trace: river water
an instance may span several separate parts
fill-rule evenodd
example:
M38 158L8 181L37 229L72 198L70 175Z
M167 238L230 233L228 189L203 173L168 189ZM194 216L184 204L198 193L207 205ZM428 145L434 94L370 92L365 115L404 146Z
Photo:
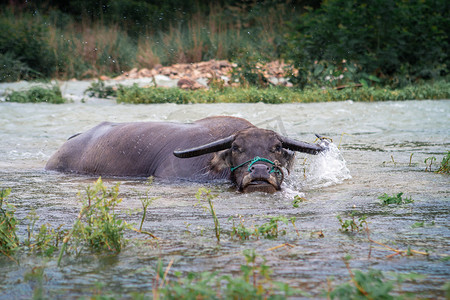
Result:
M57 267L55 258L49 259L27 254L18 254L18 264L5 257L0 257L0 299L29 298L36 289L41 287L45 298L75 298L92 295L100 289L103 294L113 293L128 298L133 292L146 293L150 296L157 263L160 258L165 266L173 260L169 274L193 272L218 271L222 274L237 274L244 260L243 249L255 249L273 270L272 278L308 292L315 298L323 296L323 291L328 289L327 279L335 286L349 280L349 273L343 261L343 256L351 255L350 267L366 271L371 268L399 273L415 272L425 275L424 279L403 284L402 289L426 298L444 298L443 285L450 280L449 176L425 171L424 159L433 156L438 160L430 167L434 170L450 147L450 101L415 101L364 103L352 102L272 105L262 104L131 105L117 104L112 100L91 99L85 103L78 102L64 105L0 103L0 188L12 188L10 202L17 206L16 217L20 221L18 235L24 240L30 211L35 210L39 218L37 225L48 223L53 227L71 228L81 207L76 194L97 178L44 171L47 160L69 136L88 129L103 121L125 122L132 121L157 121L188 122L212 115L228 115L242 117L261 127L271 129L294 138L314 143L316 133L333 138L333 151L318 157L298 154L294 168L280 192L271 195L259 193L239 194L226 181L204 184L188 182L169 183L156 180L150 190L151 197L157 197L149 208L143 229L157 235L158 241L133 233L127 234L127 238L140 240L130 242L120 254L113 256L103 253L63 258L61 267ZM279 224L288 233L272 240L262 238L243 241L229 238L233 225L230 216L239 224L239 215L248 229L269 221L268 216L296 217L296 226ZM125 213L130 209L141 208L140 198L147 189L144 179L107 179L108 186L120 181L121 198L120 215L129 222L139 223L142 213ZM371 239L396 249L429 252L428 256L417 254L410 256L396 255L385 247L369 242L367 233L342 233L337 214L348 220L352 210L359 216L366 215ZM222 229L220 245L216 241L212 216L196 204L195 194L200 187L208 187L219 194L213 203ZM382 206L378 197L385 193L393 195L401 192L415 201L410 204ZM37 267L43 268L45 274L41 280L24 280L25 275ZM307 200L293 205L293 200L297 195ZM411 226L418 222L424 222L422 227ZM285 243L292 245L272 249Z

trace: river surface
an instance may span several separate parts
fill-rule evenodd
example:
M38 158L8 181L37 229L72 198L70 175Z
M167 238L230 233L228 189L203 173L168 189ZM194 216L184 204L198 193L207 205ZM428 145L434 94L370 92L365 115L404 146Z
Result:
M450 261L449 176L426 171L425 159L434 156L437 160L431 167L434 172L450 146L450 100L363 103L353 102L269 105L265 104L125 105L109 100L98 99L62 105L0 103L0 188L12 188L10 202L16 206L20 240L25 239L29 213L34 209L39 217L37 225L48 223L53 227L71 228L80 210L79 193L97 178L44 171L44 166L49 157L72 135L86 130L101 122L157 121L188 122L212 115L228 115L242 117L261 127L271 129L300 140L314 142L316 133L333 138L333 150L322 156L297 155L294 169L288 177L282 191L274 194L238 194L227 181L206 184L187 182L172 183L155 180L149 194L156 198L149 208L142 228L157 236L159 241L134 233L126 234L132 240L119 255L97 254L63 257L61 267L57 267L56 259L18 253L18 264L4 256L0 257L0 299L28 299L40 287L46 298L69 298L88 297L96 293L120 295L127 298L134 292L151 294L158 259L166 265L173 261L168 275L173 277L175 273L217 271L221 274L237 274L245 260L241 251L254 248L272 270L271 279L288 283L311 294L313 298L323 297L323 291L328 289L327 278L333 286L349 281L350 276L343 259L347 255L351 255L350 268L366 271L371 268L388 272L405 273L415 272L427 276L415 282L404 282L402 289L425 298L446 298L442 286L450 280ZM229 218L234 216L236 224L240 223L239 215L248 229L269 221L268 216L296 217L296 226L279 224L287 233L271 240L253 237L245 241L230 238L233 223ZM140 198L147 189L144 179L124 179L104 178L108 187L119 181L121 194L120 216L129 222L139 223L142 213L126 211L141 208ZM410 249L430 254L397 255L383 246L369 242L367 232L343 233L337 215L349 220L352 210L359 216L366 215L371 239L399 250ZM222 229L221 242L217 244L211 215L196 204L195 194L200 187L206 187L219 194L213 203ZM401 192L415 201L409 204L382 206L378 197L385 193L395 195ZM25 275L37 267L44 269L44 276L39 280L24 280ZM294 206L293 202L296 195L307 199ZM419 221L423 226L412 226ZM271 249L286 243L290 245Z

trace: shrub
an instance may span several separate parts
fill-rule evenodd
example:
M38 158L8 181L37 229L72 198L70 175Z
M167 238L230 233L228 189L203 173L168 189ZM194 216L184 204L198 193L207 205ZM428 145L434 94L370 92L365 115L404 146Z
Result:
M311 83L322 83L328 79L348 73L350 82L357 82L363 79L367 81L370 75L380 78L383 82L398 85L405 85L419 78L430 79L449 74L449 43L448 34L449 20L446 16L449 12L449 6L446 0L427 1L353 0L332 0L323 2L320 9L310 10L293 23L288 36L287 56L300 71L292 78L299 86L303 87Z
M61 92L58 86L55 85L50 88L46 88L38 86L33 87L26 91L14 91L6 96L6 101L9 102L32 103L45 102L55 104L60 104L66 102L66 101L62 96Z
M53 51L50 46L49 39L49 30L39 15L14 15L7 10L0 13L0 53L6 53L15 60L21 62L19 69L15 71L16 75L20 75L20 79L25 78L29 78L42 77L47 78L53 75L56 67L56 59Z

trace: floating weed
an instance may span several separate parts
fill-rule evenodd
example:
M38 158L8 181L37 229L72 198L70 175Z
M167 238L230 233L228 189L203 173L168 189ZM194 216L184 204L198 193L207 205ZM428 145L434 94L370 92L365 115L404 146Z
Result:
M401 192L396 195L392 196L390 196L385 193L377 198L381 200L381 204L384 205L394 204L398 205L405 204L413 203L414 201L411 197L409 198L405 197L404 199L402 198L403 192Z
M447 153L443 158L441 164L439 168L436 172L436 173L443 174L449 174L450 172L450 151L447 151Z
M295 224L296 222L296 217L289 218L282 216L270 217L269 221L258 226L252 225L250 228L245 226L244 218L239 215L239 222L236 226L235 222L235 218L231 217L227 220L232 220L233 222L231 234L231 238L237 237L240 240L247 240L252 237L258 239L261 237L267 239L277 239L279 236L288 234L286 229L280 229L279 221L287 225L290 223L292 224L298 236L301 236Z
M425 221L421 221L423 222L416 222L412 225L410 226L413 228L430 227L435 225L435 222L433 221L430 223L425 223Z
M399 293L393 289L397 286L398 290L401 291L401 284L406 281L414 281L425 278L425 276L414 273L405 274L399 273L384 273L379 270L370 269L366 272L359 270L350 270L349 257L347 257L343 259L350 276L350 282L345 283L333 288L331 286L331 280L328 281L329 286L327 294L329 299L394 299L396 298L392 295L394 292Z
M350 214L351 219L346 219L344 220L339 214L337 217L341 226L340 230L338 231L345 232L360 232L364 230L364 225L367 225L366 219L367 217L368 216L364 215L356 219L357 212L353 211Z
M426 166L425 171L430 171L431 173L431 169L433 162L437 161L436 160L436 157L432 156L433 157L429 157L424 160L424 162Z
M6 256L11 258L11 254L18 249L19 245L19 240L16 234L17 229L16 226L18 222L15 216L16 207L8 202L7 199L10 194L11 189L7 189L1 189L0 194L0 252Z
M287 284L273 281L271 277L272 271L270 267L266 265L266 261L264 257L260 257L253 249L248 249L243 252L245 259L245 264L241 265L240 272L237 276L225 275L221 275L217 272L188 273L186 277L182 277L180 273L176 273L177 280L168 282L167 277L168 270L171 266L170 262L164 273L160 262L158 263L156 279L154 280L153 299L284 299L291 296L309 296L309 295L297 289L293 288Z
M241 240L248 240L252 235L256 235L255 228L251 229L246 227L245 228L244 219L241 215L238 215L239 221L239 223L236 227L235 223L235 219L232 216L228 218L229 222L231 219L233 222L231 234L231 238L238 237L240 241Z
M196 205L200 205L202 201L206 201L208 205L208 206L204 205L200 206L206 211L209 211L211 214L213 218L215 229L215 234L218 242L220 242L220 224L218 219L214 208L213 201L218 195L217 194L213 194L210 192L212 191L205 188L200 188L196 194L195 196L198 201Z
M24 278L25 282L32 282L35 286L33 290L33 298L31 299L44 299L44 290L43 285L46 280L47 282L47 277L45 274L45 267L41 266L37 266L32 268L29 272L25 273Z
M307 199L298 195L296 195L293 200L292 204L294 208L298 208L300 203L307 201Z
M274 239L278 238L279 235L286 235L286 232L287 233L285 229L280 230L279 228L279 224L277 223L281 222L285 224L286 225L288 225L289 221L289 219L283 216L279 216L275 217L271 217L269 221L270 222L265 223L258 227L258 235L262 235L264 238L269 239Z

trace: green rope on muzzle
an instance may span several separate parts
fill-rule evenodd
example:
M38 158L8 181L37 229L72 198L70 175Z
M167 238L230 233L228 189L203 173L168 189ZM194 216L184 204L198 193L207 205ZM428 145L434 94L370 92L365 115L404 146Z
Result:
M237 169L249 163L249 165L247 171L250 172L251 172L251 166L257 162L261 161L269 163L272 165L272 168L270 172L268 173L272 173L276 171L279 172L280 172L279 168L280 170L279 164L275 163L268 159L259 157L260 156L257 156L252 159L245 162L235 167L231 167L230 169L232 173L233 172Z

